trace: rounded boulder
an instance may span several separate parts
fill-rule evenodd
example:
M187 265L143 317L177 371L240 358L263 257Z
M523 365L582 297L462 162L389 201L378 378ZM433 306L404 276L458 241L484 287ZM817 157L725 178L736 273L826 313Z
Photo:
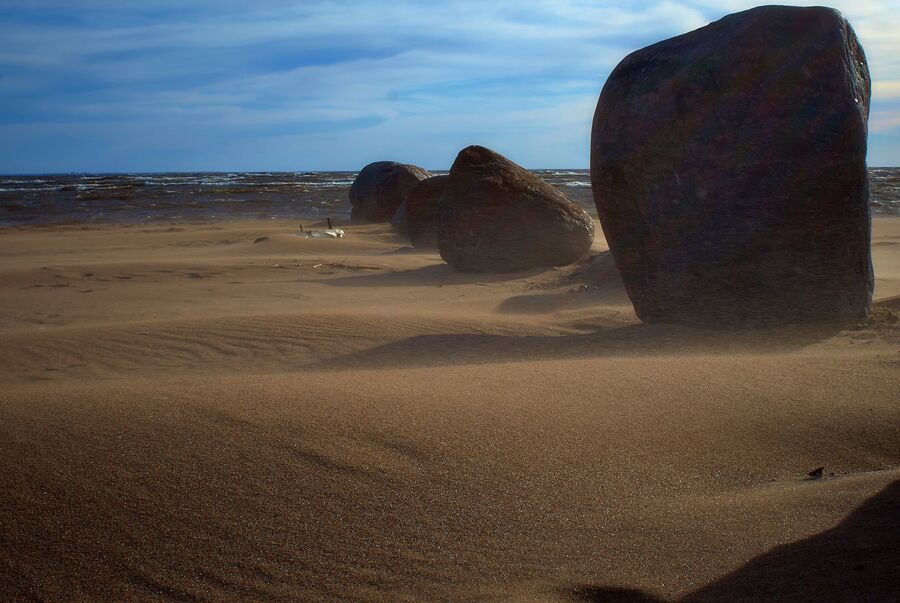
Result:
M425 179L416 184L408 194L406 202L406 218L408 235L413 246L419 248L438 248L437 226L439 206L445 191L449 176L441 175Z
M349 196L352 207L351 217L354 221L371 222L389 222L402 204L411 188L420 181L430 176L429 172L417 166L388 161L370 163L360 171L350 189Z
M469 146L459 153L451 169L437 215L437 240L441 256L451 267L462 272L514 272L539 267L562 266L576 261L588 252L592 244L594 231L593 220L583 209L572 202L560 191L541 180L535 175L495 152L480 146Z
M868 314L874 284L870 248L870 216L866 158L870 81L865 55L851 26L836 10L819 7L765 6L733 14L702 28L631 53L613 70L602 90L594 116L591 147L592 190L602 227L638 316L645 321L672 321L714 325L858 320Z

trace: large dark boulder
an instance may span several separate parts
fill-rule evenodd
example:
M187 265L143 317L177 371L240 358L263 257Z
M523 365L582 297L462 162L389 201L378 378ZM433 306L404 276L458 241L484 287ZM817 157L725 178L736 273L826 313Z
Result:
M593 221L585 211L568 200L563 193L542 181L533 174L491 150L478 146L470 146L460 152L452 166L438 213L437 238L441 256L454 269L464 272L513 272L536 267L560 266L576 261L590 249L594 232Z
M870 220L865 159L870 80L864 53L849 23L832 9L766 6L731 15L700 29L650 46L627 56L611 74L602 91L594 118L591 147L591 172L594 197L603 229L638 315L645 321L683 321L709 324L787 322L806 320L846 321L867 315L874 283L870 255Z
M405 203L405 210L407 229L407 233L413 246L419 248L437 248L437 225L439 205L445 191L449 176L444 175L428 178L419 182L410 190Z
M429 172L417 166L388 161L370 163L361 170L350 189L349 196L352 207L351 218L356 221L375 222L386 222L390 221L412 187L421 180L430 176Z

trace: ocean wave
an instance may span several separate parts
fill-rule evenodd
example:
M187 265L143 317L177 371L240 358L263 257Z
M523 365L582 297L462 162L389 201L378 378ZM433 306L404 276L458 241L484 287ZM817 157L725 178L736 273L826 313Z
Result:
M589 170L580 170L578 171L560 171L538 172L554 176L583 176L589 174Z
M210 220L219 217L237 218L266 216L298 219L327 216L342 218L351 215L348 191L354 180L355 172L296 172L199 173L91 174L30 177L13 175L0 179L0 225L66 222L72 220L106 222L141 222L156 220ZM900 168L875 168L870 171L871 208L876 215L900 215ZM592 207L589 170L536 170L537 175L550 184L564 190L572 199L588 208Z

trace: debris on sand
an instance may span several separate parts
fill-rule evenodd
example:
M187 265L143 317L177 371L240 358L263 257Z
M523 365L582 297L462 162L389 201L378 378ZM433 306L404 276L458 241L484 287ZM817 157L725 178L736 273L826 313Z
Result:
M310 230L302 231L299 233L307 238L344 238L344 230L337 228L331 228L333 229L320 230L322 231Z

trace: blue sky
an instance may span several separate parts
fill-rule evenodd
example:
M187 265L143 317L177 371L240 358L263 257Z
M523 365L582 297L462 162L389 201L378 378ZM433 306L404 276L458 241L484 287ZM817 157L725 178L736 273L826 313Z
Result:
M629 52L653 42L694 29L726 14L755 5L738 0L676 1L537 0L520 2L371 0L298 1L264 0L0 0L0 173L94 171L305 170L356 169L373 160L389 159L446 170L461 147L483 144L528 167L588 167L591 118L600 89L612 68ZM870 131L869 165L900 165L900 0L832 1L851 20L866 49L874 84Z

